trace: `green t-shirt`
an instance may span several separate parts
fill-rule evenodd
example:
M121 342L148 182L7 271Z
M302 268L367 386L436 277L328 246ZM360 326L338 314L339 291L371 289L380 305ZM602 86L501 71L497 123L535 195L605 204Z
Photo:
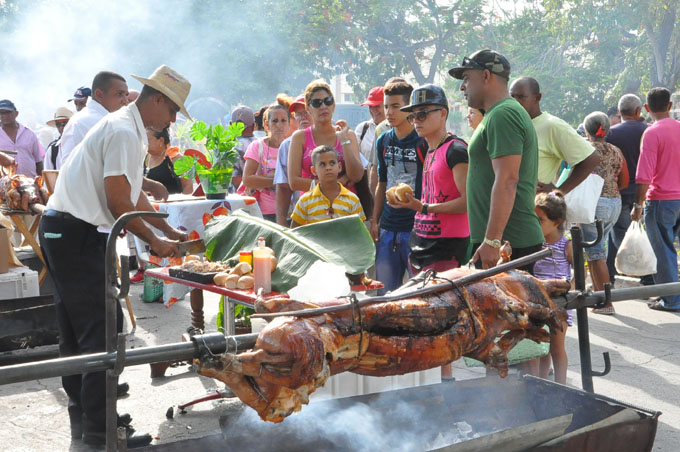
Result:
M534 211L534 201L536 189L538 165L538 152L537 137L530 116L517 101L509 97L497 103L489 109L473 135L468 147L469 161L467 184L467 203L471 242L477 244L484 240L489 216L492 189L495 179L492 163L492 159L510 155L522 155L519 173L519 180L514 205L503 234L503 240L508 240L513 248L523 248L540 244L544 240L539 221Z

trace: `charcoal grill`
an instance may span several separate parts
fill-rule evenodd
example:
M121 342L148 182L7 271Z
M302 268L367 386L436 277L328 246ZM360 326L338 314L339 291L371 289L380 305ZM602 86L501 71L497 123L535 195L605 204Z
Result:
M199 439L143 448L147 452L199 450L204 452L263 451L291 452L308 450L323 451L361 451L366 450L468 452L495 450L508 452L514 450L537 452L620 452L651 452L660 413L640 408L602 396L575 389L530 376L504 378L492 377L444 383L313 403L280 424L263 423L250 408L236 408L220 419L222 433ZM461 437L457 433L451 434L459 423L466 423L478 437L453 444L441 444L442 439ZM537 439L542 431L565 420L561 430L544 440Z
M573 230L576 291L555 300L558 305L577 310L583 391L530 377L502 380L496 378L442 384L316 403L279 425L257 422L243 423L238 412L222 420L224 435L151 447L146 450L254 450L361 450L361 447L348 447L340 440L328 441L326 437L317 435L312 439L291 427L290 419L302 419L313 414L315 406L322 408L321 414L311 418L314 432L330 414L364 406L364 412L385 413L391 430L380 436L388 440L396 433L412 431L418 446L413 450L433 450L451 452L486 450L553 452L558 451L650 451L653 444L659 413L638 408L593 393L592 377L607 374L609 366L609 356L605 354L605 371L597 372L592 370L586 308L611 301L680 293L680 283L616 290L606 286L603 292L586 292L582 249L595 244L582 242L579 228ZM126 350L124 335L115 334L116 302L127 294L129 281L122 280L120 291L116 285L113 245L118 232L129 219L141 216L163 216L167 214L143 212L131 212L120 217L114 226L107 245L107 279L109 283L106 306L106 352L0 367L0 385L24 381L103 370L107 370L107 451L125 450L124 429L116 429L116 378L126 366L198 358L207 353L222 353L248 349L254 345L257 335L227 336L216 333L195 335L187 342ZM431 446L438 434L449 434L455 422L466 422L479 437L448 446ZM406 404L406 414L400 417L394 407ZM346 438L351 438L355 431L348 429ZM598 223L598 241L603 233ZM511 442L517 445L515 449L507 449ZM572 418L559 417L569 413ZM253 410L245 409L251 417Z

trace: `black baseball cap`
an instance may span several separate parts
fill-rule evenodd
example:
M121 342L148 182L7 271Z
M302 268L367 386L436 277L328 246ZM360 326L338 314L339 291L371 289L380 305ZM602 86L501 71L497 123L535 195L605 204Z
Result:
M488 49L484 49L476 52L468 57L464 57L461 66L452 68L448 71L451 76L457 79L463 80L463 72L468 69L483 70L488 70L492 73L508 80L511 68L509 62L506 57L495 51Z
M68 100L69 102L74 100L75 99L85 99L90 96L91 96L91 89L88 87L83 86L83 87L78 88L74 93L73 98Z
M439 105L448 109L449 105L443 89L437 85L431 84L427 84L417 88L412 92L410 105L401 108L400 110L406 112L411 112L415 107L431 105Z
M16 111L16 108L12 101L5 99L4 100L0 100L0 111Z

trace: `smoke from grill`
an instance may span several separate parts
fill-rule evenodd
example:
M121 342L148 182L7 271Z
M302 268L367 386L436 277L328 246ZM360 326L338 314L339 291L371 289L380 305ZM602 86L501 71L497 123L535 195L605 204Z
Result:
M223 420L222 428L225 439L225 450L246 450L255 451L276 450L280 452L306 450L341 451L369 451L388 450L396 452L408 452L434 449L478 437L482 432L475 432L468 422L456 422L452 419L442 419L430 428L427 435L423 435L423 426L412 427L428 417L425 406L401 401L391 401L384 411L375 408L379 405L381 396L377 394L369 406L363 403L347 403L347 398L310 404L297 413L287 418L281 424L273 424L262 421L254 410L246 408L237 416L231 416Z

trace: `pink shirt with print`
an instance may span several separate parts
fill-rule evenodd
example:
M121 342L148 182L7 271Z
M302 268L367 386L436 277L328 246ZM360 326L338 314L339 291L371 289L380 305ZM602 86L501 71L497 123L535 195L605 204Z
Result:
M657 121L645 130L642 139L642 145L636 173L636 184L649 184L646 200L680 200L680 122L670 117Z
M259 165L256 175L268 177L273 177L275 172L278 153L278 148L270 147L265 143L264 138L251 143L246 150L244 157L245 160L251 159L256 161ZM260 210L264 214L276 214L276 200L275 191L270 188L260 190L259 203ZM262 157L260 160L260 145L262 150Z

